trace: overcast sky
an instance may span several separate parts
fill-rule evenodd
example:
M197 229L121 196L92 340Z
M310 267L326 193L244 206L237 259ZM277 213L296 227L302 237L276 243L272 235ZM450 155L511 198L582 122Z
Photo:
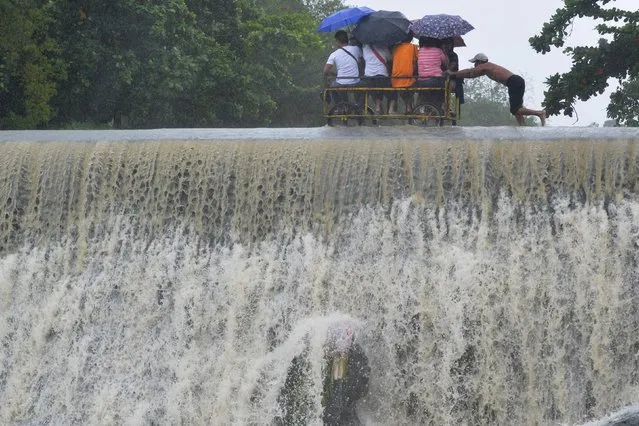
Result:
M437 2L421 2L413 0L346 0L346 4L371 7L376 10L400 10L410 19L417 19L426 14L434 14L443 13L461 16L474 26L474 30L463 36L467 46L456 50L460 59L460 68L472 65L468 61L475 53L482 52L488 56L490 61L497 63L522 76L526 82L525 107L539 109L543 100L543 93L546 87L544 82L547 77L555 73L568 71L571 64L570 57L562 53L561 49L556 49L545 55L535 52L529 44L528 39L540 32L544 22L547 22L556 9L564 6L563 0L539 0L535 2L528 2L513 0L486 0L482 1L462 0L448 0ZM578 102L575 107L580 120L575 123L577 117L553 116L549 118L548 125L557 126L587 126L595 121L601 126L606 119L606 109L611 91L610 87L607 92L585 102ZM600 35L593 29L596 24L593 20L577 19L565 46L595 45ZM628 10L637 10L638 0L613 0L614 6ZM611 86L616 87L616 80L609 80Z

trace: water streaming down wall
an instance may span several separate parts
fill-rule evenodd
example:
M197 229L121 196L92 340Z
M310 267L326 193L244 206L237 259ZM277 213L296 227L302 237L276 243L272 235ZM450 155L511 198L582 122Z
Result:
M306 352L309 362L305 424L321 424L324 338L332 325L346 321L357 324L356 340L366 351L371 369L369 395L357 405L360 418L368 424L577 424L639 401L639 162L639 136L621 129L605 137L541 129L518 132L503 129L473 137L457 129L433 136L416 130L321 129L293 135L243 134L163 134L140 138L133 133L36 136L9 133L0 143L0 315L0 423L163 424L270 424L283 415L279 398L292 358Z

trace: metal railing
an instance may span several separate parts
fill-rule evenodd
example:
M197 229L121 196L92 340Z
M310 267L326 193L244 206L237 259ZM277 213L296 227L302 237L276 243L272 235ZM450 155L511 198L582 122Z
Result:
M443 87L424 87L414 86L397 88L393 87L368 87L361 85L355 85L351 87L326 87L323 92L324 114L325 118L347 119L351 118L366 119L377 119L381 118L386 119L434 119L456 121L459 116L459 98L453 97L450 87L450 82L447 78ZM417 93L417 101L413 103L413 109L404 113L390 114L371 114L372 110L370 107L369 96L375 92L394 92L398 94L407 93L414 97ZM354 93L363 92L363 102L358 104L349 99L348 104L352 107L346 113L342 111L331 113L331 110L336 106L330 102L330 93L340 93L338 92ZM428 100L420 101L419 92L444 91L444 100L443 105L436 105L432 99ZM435 115L420 113L416 111L425 104L436 107L430 109L430 111L439 110L440 114ZM396 104L399 106L399 96Z

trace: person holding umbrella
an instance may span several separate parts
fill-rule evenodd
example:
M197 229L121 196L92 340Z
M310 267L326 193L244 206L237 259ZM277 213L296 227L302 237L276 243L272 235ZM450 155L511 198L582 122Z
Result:
M379 88L387 88L391 86L388 69L390 68L391 55L387 47L382 45L365 44L363 47L363 56L365 65L363 83L364 87ZM375 104L375 114L382 115L382 100L384 93L383 91L372 91L370 92ZM396 100L396 93L389 91L386 95L389 101Z
M360 82L360 69L362 57L362 50L357 46L349 45L349 38L347 32L343 30L340 30L335 33L335 37L337 48L329 57L324 67L323 72L325 80L325 87L329 87L328 80L330 75L336 74L336 78L334 82L329 85L333 88L350 87L357 87ZM348 102L348 91L334 91L330 93L331 102L335 104L342 102ZM355 92L355 104L360 105L360 96Z
M510 112L514 115L519 125L525 125L524 116L534 115L539 118L543 127L546 121L546 117L545 110L535 110L529 109L523 106L523 100L525 89L525 83L522 77L513 73L502 66L489 62L488 58L484 53L479 53L469 60L474 64L474 68L465 69L455 72L449 70L448 74L460 78L476 78L484 75L495 81L504 85L508 88L510 108Z
M412 32L409 32L401 42L393 47L392 54L392 86L395 88L408 88L414 85L417 66L417 54L418 56L417 46L412 43L413 37ZM405 90L401 92L401 96L404 101L407 113L413 110L413 99L414 91ZM390 100L389 105L389 114L396 114L396 100Z
M396 11L389 11L382 10L373 13L362 18L353 31L353 36L364 44L365 76L365 83L368 87L391 88L389 73L391 69L391 55L388 47L403 41L409 33L410 22L403 13ZM395 91L372 91L372 95L375 102L375 113L382 113L381 102L384 92L389 100L389 113L394 114L397 95Z
M418 74L417 87L431 88L434 90L423 91L419 94L420 102L431 101L438 107L443 106L445 99L445 76L444 72L448 67L448 58L445 52L441 48L441 40L430 37L419 37L418 65Z

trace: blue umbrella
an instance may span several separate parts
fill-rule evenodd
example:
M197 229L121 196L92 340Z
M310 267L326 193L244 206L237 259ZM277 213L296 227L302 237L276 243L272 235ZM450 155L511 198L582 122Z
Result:
M472 25L457 15L437 14L439 15L427 15L411 24L409 28L417 37L429 37L438 39L442 39L452 37L463 35L474 29Z
M320 24L317 31L320 32L331 32L340 28L358 23L360 19L375 12L374 10L367 7L352 7L350 8L344 9L327 16Z

